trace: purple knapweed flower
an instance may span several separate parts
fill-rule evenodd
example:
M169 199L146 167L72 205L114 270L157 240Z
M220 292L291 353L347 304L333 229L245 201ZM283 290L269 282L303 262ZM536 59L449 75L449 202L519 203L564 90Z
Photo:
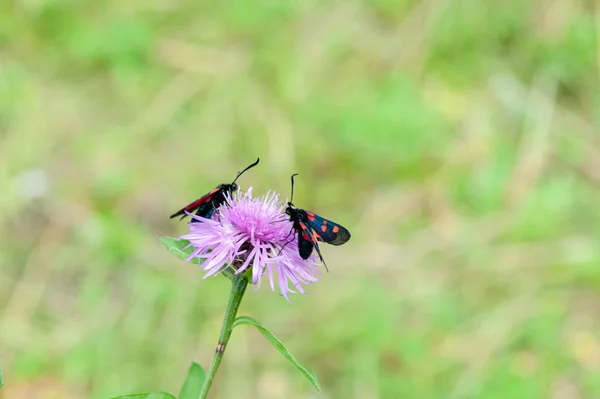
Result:
M237 274L252 268L252 283L260 287L261 277L267 273L271 287L275 291L275 280L277 280L281 294L289 300L288 293L296 293L290 286L295 287L300 294L305 292L300 284L309 284L319 280L314 276L321 273L313 255L306 261L299 256L297 240L292 232L292 224L284 213L277 194L269 193L261 198L252 198L251 187L245 194L239 192L228 198L226 204L220 207L211 220L193 215L189 216L201 222L189 223L189 233L179 238L189 241L194 250L187 261L196 258L204 260L201 266L207 272L205 277L216 275L231 265Z

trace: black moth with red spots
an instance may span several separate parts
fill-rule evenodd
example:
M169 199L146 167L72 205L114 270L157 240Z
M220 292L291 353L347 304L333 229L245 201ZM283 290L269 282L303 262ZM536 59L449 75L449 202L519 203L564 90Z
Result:
M322 263L327 267L319 249L318 243L319 241L338 246L347 242L351 236L350 232L342 226L304 209L297 208L292 204L293 195L294 177L298 174L292 174L291 179L292 189L291 198L287 205L285 212L290 217L290 221L294 224L292 228L298 236L298 247L301 258L308 259L312 253L314 247Z
M181 219L185 218L187 214L196 211L196 215L209 219L213 214L226 200L226 195L230 195L234 192L238 190L238 185L234 182L246 171L259 163L259 157L255 162L247 167L243 171L239 172L234 180L231 184L221 184L205 195L189 204L170 216L170 219L181 215ZM198 222L198 220L192 219L192 222Z

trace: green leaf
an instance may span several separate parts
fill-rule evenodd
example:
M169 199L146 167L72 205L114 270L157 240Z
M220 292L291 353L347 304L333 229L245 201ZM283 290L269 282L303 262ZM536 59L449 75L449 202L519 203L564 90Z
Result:
M187 248L189 241L166 236L161 236L163 237L159 237L159 241L162 243L164 247L177 257L185 261L193 252L194 248L190 246ZM232 280L234 276L234 272L232 268L228 267L221 272L224 276L231 280ZM201 264L202 260L196 257L189 261L197 264Z
M0 365L0 387L2 387L4 383L3 382L2 373L2 369Z
M183 385L179 394L178 399L198 399L202 387L206 376L204 369L198 363L192 362L190 367L185 381Z
M177 399L176 397L167 393L161 392L157 392L159 393L147 393L133 394L115 397L111 399Z
M190 246L191 247L185 248L189 245L189 241L166 236L162 236L164 237L159 237L159 240L163 245L170 252L180 259L185 261L193 252L194 248ZM198 258L194 258L190 261L199 264L201 263Z
M239 325L251 325L256 327L278 351L300 371L318 391L322 390L313 371L300 363L295 357L273 333L253 318L246 316L240 316L233 323L233 328Z

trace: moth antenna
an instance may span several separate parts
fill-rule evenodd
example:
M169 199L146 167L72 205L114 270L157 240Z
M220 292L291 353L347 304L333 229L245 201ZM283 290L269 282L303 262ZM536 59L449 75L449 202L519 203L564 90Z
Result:
M245 169L238 173L236 177L232 183L230 184L234 184L239 177L246 171L257 165L259 162L259 158L257 158L257 160L253 163L245 168Z
M292 203L293 202L294 186L294 177L298 175L298 173L296 173L291 176L291 194L290 201L288 202Z

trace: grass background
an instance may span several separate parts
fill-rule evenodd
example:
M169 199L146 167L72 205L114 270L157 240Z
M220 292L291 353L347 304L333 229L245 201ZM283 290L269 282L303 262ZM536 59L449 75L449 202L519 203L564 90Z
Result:
M167 219L171 212L225 181L260 155L262 163L239 181L259 194L271 188L288 196L290 173L299 172L295 203L344 224L354 234L347 246L322 248L331 272L291 304L267 289L249 292L240 312L264 321L319 377L325 392L319 395L256 331L243 327L235 331L211 397L216 398L600 398L600 196L599 3L579 0L485 1L478 0L368 1L160 1L8 0L0 3L0 356L5 378L4 398L105 398L130 392L160 390L177 393L191 360L209 365L229 288L224 278L203 280L198 268L178 261L158 244L157 236L183 234L186 225Z

